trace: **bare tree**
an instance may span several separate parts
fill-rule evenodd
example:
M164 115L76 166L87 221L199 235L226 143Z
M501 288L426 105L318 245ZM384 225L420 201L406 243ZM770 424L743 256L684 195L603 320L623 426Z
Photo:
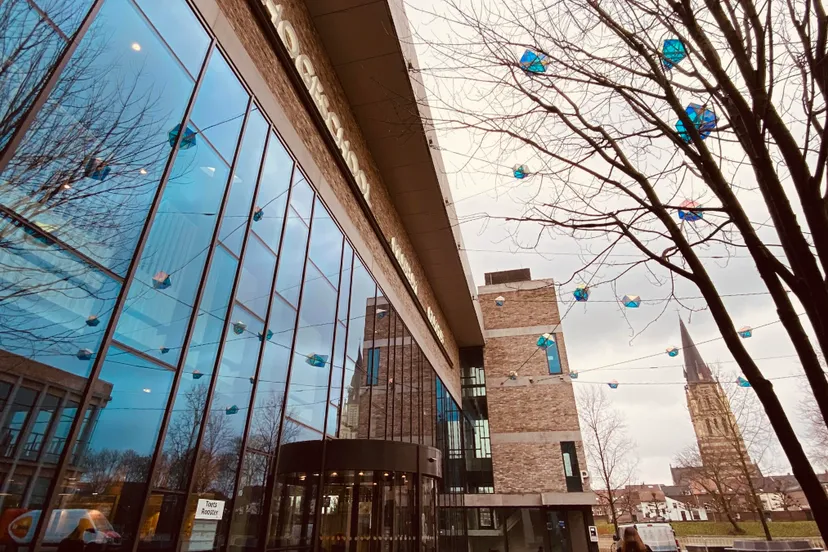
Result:
M820 466L824 469L828 469L828 425L825 424L818 406L814 398L805 391L803 391L801 400L799 404L799 413L802 418L807 424L807 441L809 445L809 452L814 464Z
M443 101L430 123L440 129L462 129L471 132L472 157L494 169L532 158L535 171L515 171L516 176L535 178L536 195L528 200L522 217L486 216L516 221L524 228L538 230L530 248L557 234L578 238L588 259L584 267L594 284L610 282L638 268L673 291L680 280L699 290L729 350L754 389L813 509L822 534L828 537L828 499L771 384L748 353L719 290L699 253L707 249L748 254L802 365L824 424L828 418L828 383L816 353L828 351L828 212L825 168L828 161L826 125L828 23L821 0L758 2L751 0L554 0L542 3L532 0L482 1L448 0L446 12L432 15L451 27L449 39L428 41L428 52L435 60L430 96ZM617 247L638 251L638 259L618 262L608 256ZM812 343L805 325L811 328L817 344ZM801 303L804 313L798 313L793 301ZM518 60L529 49L524 65Z
M598 497L605 502L604 506L617 532L621 497L624 488L632 481L638 462L634 444L627 435L623 417L615 410L603 389L596 386L588 386L578 393L578 409L588 463L597 474L598 487L604 487Z

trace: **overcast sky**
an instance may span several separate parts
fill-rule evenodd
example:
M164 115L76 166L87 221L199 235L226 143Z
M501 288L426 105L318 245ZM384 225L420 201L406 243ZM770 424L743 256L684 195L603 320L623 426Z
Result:
M735 374L738 370L707 310L694 287L682 282L677 292L686 308L674 303L646 302L670 294L644 269L635 269L618 281L616 289L609 285L595 286L588 302L573 304L571 292L584 276L569 282L575 272L584 267L584 244L570 238L543 236L535 251L517 251L516 244L526 244L537 234L533 229L479 217L480 213L501 217L521 215L528 199L545 193L544 183L531 177L518 182L510 173L510 160L480 159L473 137L464 131L441 132L439 141L474 278L476 284L481 286L485 272L529 267L534 279L551 278L562 283L559 303L571 369L582 373L574 385L583 386L618 380L619 388L609 393L618 410L623 413L640 456L637 480L648 483L670 483L670 462L695 439L686 405L681 364L683 357L671 358L664 352L669 345L681 346L678 319L681 315L697 344L703 359L710 364L721 363L721 370ZM744 252L727 259L707 258L705 262L737 326L771 324L756 330L746 345L767 377L774 378L802 374L800 365L770 301L751 261ZM408 16L415 31L430 40L449 40L453 33L449 25L409 6ZM800 376L773 382L796 429L805 433L797 408L802 397ZM417 49L426 84L432 95L440 93L427 71L444 63L420 43ZM638 310L624 309L616 299L625 294L640 295L645 303ZM760 198L745 192L739 197L747 207L756 206L756 220L765 220ZM440 9L443 0L417 0L418 9ZM789 469L783 457L776 460L776 471L787 474ZM701 253L709 257L728 256L727 251L712 249ZM440 112L441 98L429 97L429 103ZM619 262L635 252L618 248ZM659 355L645 360L633 360L655 354Z

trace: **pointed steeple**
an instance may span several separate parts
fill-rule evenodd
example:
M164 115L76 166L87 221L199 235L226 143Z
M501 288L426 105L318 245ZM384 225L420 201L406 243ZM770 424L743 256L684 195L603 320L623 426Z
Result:
M684 367L685 377L688 383L709 382L713 381L712 373L707 365L703 360L684 323L680 317L680 329L682 344L682 351L684 359Z

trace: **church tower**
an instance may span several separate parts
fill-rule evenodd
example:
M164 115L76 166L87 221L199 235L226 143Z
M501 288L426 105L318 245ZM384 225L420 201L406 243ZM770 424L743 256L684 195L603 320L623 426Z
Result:
M703 465L714 466L732 466L735 471L743 460L751 465L751 471L756 470L756 475L761 475L757 467L752 464L738 425L727 396L717 379L715 379L709 367L703 360L686 327L680 318L680 328L684 361L684 375L687 383L685 387L687 403L695 433L701 458Z

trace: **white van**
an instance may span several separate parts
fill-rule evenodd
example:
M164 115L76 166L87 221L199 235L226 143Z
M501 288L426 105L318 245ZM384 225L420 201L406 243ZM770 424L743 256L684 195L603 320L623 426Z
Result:
M669 523L637 523L635 524L619 525L618 530L618 535L619 539L623 538L624 529L628 527L635 527L645 545L648 545L652 552L680 552L680 548L673 529Z
M43 540L43 544L57 545L79 527L84 528L83 539L85 543L93 543L115 545L120 545L121 537L114 529L106 517L99 510L77 509L57 509L52 512ZM22 514L11 521L8 527L9 536L18 544L26 544L31 542L42 510L32 510Z

